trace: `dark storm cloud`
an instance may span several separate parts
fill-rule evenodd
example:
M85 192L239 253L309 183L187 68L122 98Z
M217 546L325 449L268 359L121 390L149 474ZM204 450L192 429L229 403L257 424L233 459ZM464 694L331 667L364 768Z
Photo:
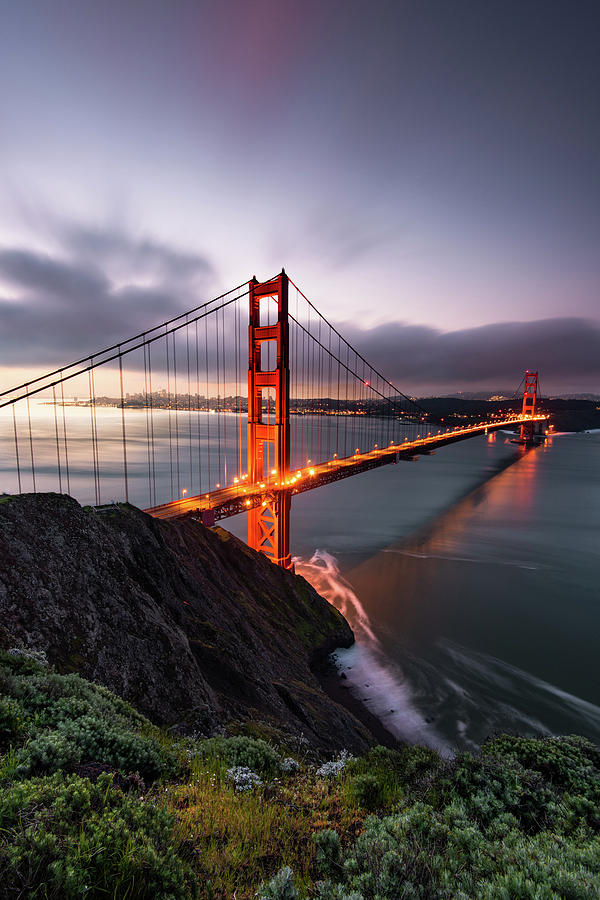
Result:
M73 227L64 232L64 251L59 255L50 255L26 249L0 248L0 315L2 322L0 333L0 352L3 365L25 366L67 363L73 357L96 351L141 330L151 327L207 299L204 293L213 274L213 268L205 257L180 252L152 240L134 240L120 232L79 229Z
M589 384L595 379L600 388L600 324L583 318L565 317L526 322L506 322L444 333L431 327L409 325L401 323L387 323L369 330L360 330L349 324L340 325L341 332L364 356L399 386L438 385L442 388L471 387L493 384L512 385L525 369L538 370L545 383L570 384L580 381Z
M61 299L66 302L78 297L95 297L109 290L110 286L108 281L101 273L90 267L86 268L26 250L9 250L0 250L0 274L20 291L30 294L39 294L43 297Z

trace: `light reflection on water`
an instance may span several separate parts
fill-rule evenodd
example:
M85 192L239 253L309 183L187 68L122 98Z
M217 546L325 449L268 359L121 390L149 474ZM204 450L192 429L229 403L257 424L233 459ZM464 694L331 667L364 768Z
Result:
M19 490L17 458L20 466L21 491L51 491L68 492L83 504L98 504L127 499L138 507L145 508L176 499L202 494L220 487L230 486L247 471L247 418L244 413L158 408L149 409L128 407L76 405L71 397L65 397L65 406L43 399L32 398L28 409L24 400L17 403L14 423L12 407L0 408L0 491L16 494ZM315 463L340 454L348 446L371 450L387 430L398 441L414 438L420 427L413 423L372 417L293 415L290 422L293 470L307 466L312 456ZM266 471L274 464L272 444L265 456ZM95 484L94 469L99 477Z

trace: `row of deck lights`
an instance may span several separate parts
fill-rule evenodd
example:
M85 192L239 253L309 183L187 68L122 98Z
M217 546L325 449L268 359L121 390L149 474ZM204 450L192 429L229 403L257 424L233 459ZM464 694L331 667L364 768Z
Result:
M288 486L294 484L303 477L302 471L300 470L290 478L282 481L282 485ZM485 422L480 422L465 429L460 426L454 426L453 431L462 430L473 430L477 428L484 427L490 423ZM234 476L233 481L234 486L238 485L249 477L246 473L239 476ZM427 440L433 438L429 431L424 439L418 434L415 440ZM311 477L315 475L315 468L308 468L307 474ZM338 459L337 451L333 456L333 459L328 461L327 464L331 465L333 461ZM182 494L182 499L184 499L188 489L183 489ZM278 473L276 469L272 469L270 474L274 476ZM262 490L267 486L265 482L261 482L260 487ZM374 443L374 450L379 450L378 443ZM356 447L355 456L360 453L360 448ZM404 438L403 443L410 443L409 438ZM216 488L221 490L221 483L216 483ZM245 505L250 506L252 501L246 500ZM391 440L389 446L395 446L395 441ZM309 465L313 460L306 460ZM277 480L273 485L280 485ZM209 499L209 492L204 497ZM243 492L246 493L247 489L243 487ZM266 502L263 502L262 506L266 506ZM525 418L529 418L532 416L526 415ZM513 417L517 419L524 417ZM438 435L433 436L434 440Z

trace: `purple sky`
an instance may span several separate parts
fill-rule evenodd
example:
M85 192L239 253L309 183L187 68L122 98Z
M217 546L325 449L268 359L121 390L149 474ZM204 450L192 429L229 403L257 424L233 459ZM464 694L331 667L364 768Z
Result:
M268 277L283 266L328 318L347 325L359 348L410 392L515 385L524 367L540 368L546 391L600 390L600 7L597 2L467 2L318 0L211 1L168 0L3 0L0 37L0 356L2 385L7 386L29 366L59 363L102 346L107 335L127 336L253 275Z

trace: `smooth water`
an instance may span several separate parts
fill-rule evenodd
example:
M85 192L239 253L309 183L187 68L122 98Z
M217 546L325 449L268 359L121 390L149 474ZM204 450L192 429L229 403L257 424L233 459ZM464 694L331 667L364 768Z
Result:
M476 746L496 731L539 734L580 732L600 743L600 434L560 434L540 447L524 451L502 434L474 439L440 450L434 457L378 470L327 489L295 500L293 534L307 560L314 546L326 551L298 567L346 612L357 633L357 647L336 654L351 689L401 738L426 742L446 750Z

